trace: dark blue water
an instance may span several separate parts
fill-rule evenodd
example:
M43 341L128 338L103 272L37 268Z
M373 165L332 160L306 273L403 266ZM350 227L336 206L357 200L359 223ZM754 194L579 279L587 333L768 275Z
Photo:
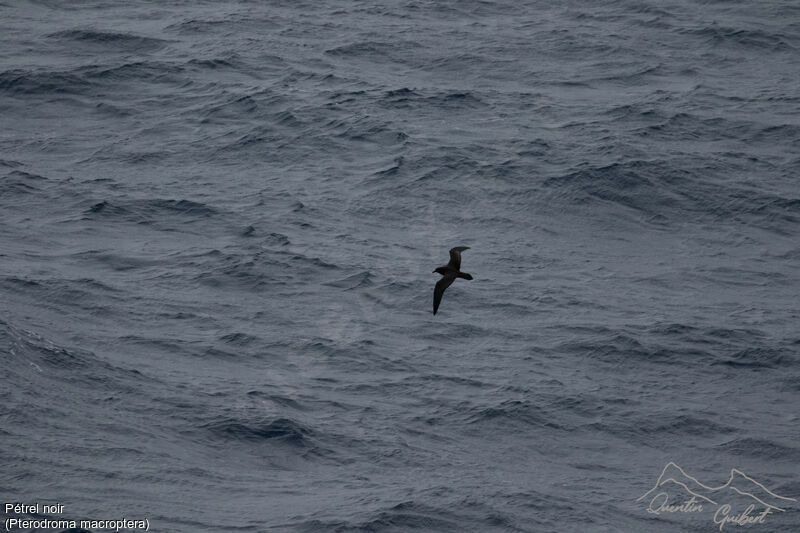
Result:
M64 504L63 513L5 511L4 519L149 519L151 531L356 532L638 532L719 531L714 511L727 502L738 513L751 502L732 468L749 476L756 509L772 505L764 523L724 525L723 531L794 532L800 523L800 241L800 8L795 1L691 1L508 2L504 1L131 2L5 0L0 7L0 447L3 502ZM701 512L648 512L649 501L635 501L650 490L671 460L680 483L716 500ZM435 269L455 245L469 246L461 265L475 280L458 280L447 290L437 316L431 314ZM689 498L672 484L671 504ZM63 531L29 524L14 531Z

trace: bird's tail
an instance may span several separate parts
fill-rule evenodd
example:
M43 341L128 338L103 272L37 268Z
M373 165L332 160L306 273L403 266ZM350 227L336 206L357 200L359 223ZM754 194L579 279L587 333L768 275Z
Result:
M473 278L470 274L462 272L460 272L457 274L457 278L458 277L469 280L473 280Z

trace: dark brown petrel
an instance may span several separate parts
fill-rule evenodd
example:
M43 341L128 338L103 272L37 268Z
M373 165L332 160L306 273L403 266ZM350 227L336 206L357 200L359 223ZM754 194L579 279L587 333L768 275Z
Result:
M436 284L434 289L433 314L435 315L440 304L445 289L451 285L457 277L469 280L473 279L471 275L460 271L461 257L461 252L469 249L470 247L460 246L450 249L450 260L447 265L436 268L433 272L441 274L443 276Z

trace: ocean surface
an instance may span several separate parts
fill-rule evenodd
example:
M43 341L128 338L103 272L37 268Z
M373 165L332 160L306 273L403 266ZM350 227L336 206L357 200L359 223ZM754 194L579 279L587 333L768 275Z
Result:
M202 1L3 0L0 8L0 496L11 531L114 531L99 527L50 525L45 520L146 520L155 532L716 532L800 532L800 5L795 1L606 0ZM475 280L456 280L433 316L433 269L447 262L450 247L467 246L461 265ZM743 511L749 502L762 522L720 524L717 520ZM654 487L684 509L667 511L651 499ZM704 510L690 511L689 489ZM13 511L6 502L39 507Z

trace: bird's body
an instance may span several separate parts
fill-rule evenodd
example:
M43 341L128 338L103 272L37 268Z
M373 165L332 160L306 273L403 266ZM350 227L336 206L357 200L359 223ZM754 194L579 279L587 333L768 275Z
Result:
M448 264L437 268L432 272L441 274L443 276L436 284L434 289L433 312L434 316L437 313L444 291L448 287L454 282L456 278L461 278L469 280L473 279L471 275L460 271L461 257L461 252L469 249L469 247L460 246L450 249L450 260Z

